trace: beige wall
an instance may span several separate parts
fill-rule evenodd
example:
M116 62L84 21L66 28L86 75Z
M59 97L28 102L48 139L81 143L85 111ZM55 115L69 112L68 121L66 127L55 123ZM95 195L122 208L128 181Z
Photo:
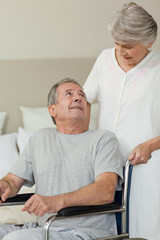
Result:
M2 133L17 132L19 126L23 127L22 122L22 115L19 106L34 107L47 107L47 96L50 89L54 83L64 78L69 77L73 78L80 82L83 86L83 84L90 71L95 59L84 59L79 58L75 59L64 59L32 60L0 60L0 112L5 111L7 112L7 117L3 131Z
M113 46L113 42L107 29L107 23L116 10L120 8L124 2L129 2L126 0L0 0L0 31L1 35L0 42L0 59L16 59L49 58L75 58L79 57L85 58L96 57L102 49ZM152 14L160 26L160 0L136 0L134 1L141 5ZM159 51L160 34L158 36L157 42L155 45L155 49Z
M17 131L18 126L22 126L21 114L19 109L19 105L37 107L46 106L46 97L51 86L54 82L65 77L73 77L83 83L88 75L96 58L103 48L113 47L113 42L107 29L107 23L116 10L121 7L125 0L0 0L0 31L1 35L0 40L0 111L7 111L7 120L5 123L4 133ZM160 0L136 0L134 1L146 8L154 17L160 28ZM158 34L158 38L154 48L159 51L160 34Z

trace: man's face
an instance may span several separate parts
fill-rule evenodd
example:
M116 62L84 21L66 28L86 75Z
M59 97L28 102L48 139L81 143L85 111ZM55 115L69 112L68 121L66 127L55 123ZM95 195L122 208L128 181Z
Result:
M86 97L84 93L82 88L78 85L73 83L65 83L61 85L57 88L58 97L57 102L57 103L53 105L54 107L54 117L56 121L56 123L59 121L63 121L76 119L81 121L82 120L86 120L87 116L87 104Z

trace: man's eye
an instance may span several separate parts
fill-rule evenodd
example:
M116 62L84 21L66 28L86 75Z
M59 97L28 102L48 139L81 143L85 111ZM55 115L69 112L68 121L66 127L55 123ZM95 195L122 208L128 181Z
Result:
M71 95L71 92L67 92L66 95Z
M81 97L84 97L84 94L80 94Z

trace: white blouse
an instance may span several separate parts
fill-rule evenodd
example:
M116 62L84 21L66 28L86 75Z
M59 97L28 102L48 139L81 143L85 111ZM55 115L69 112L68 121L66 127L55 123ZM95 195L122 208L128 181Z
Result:
M160 135L160 54L155 53L152 51L135 67L126 73L118 66L115 56L115 48L104 50L97 59L93 68L84 86L84 90L86 94L88 102L92 103L97 96L100 104L99 129L108 129L114 132L118 137L124 157L127 159L131 150L140 143L141 143L159 135Z
M141 62L132 69L126 73L118 66L115 56L115 48L104 50L97 59L93 68L84 86L84 90L86 94L88 102L92 103L98 96L99 106L100 104L99 127L101 129L108 129L112 131L117 135L124 159L127 159L134 147L141 143L160 135L160 54L151 51ZM130 200L129 229L130 237L134 238L139 237L154 240L160 240L160 163L160 149L153 152L151 158L147 164L142 164L134 166L132 176Z

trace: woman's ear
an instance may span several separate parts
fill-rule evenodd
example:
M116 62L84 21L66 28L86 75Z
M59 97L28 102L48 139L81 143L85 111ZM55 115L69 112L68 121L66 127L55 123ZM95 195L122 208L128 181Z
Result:
M54 103L53 105L49 105L48 110L51 116L55 118L56 114L56 111Z
M153 43L149 43L147 46L148 50L149 49L152 47Z

